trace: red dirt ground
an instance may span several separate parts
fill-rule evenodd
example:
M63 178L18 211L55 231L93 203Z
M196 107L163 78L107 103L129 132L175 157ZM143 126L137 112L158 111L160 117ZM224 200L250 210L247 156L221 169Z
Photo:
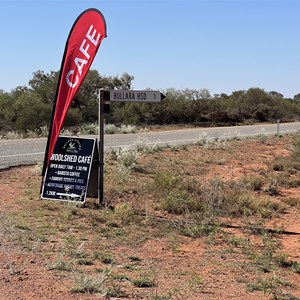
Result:
M153 236L138 245L129 244L105 241L114 257L119 259L114 267L113 272L119 271L129 258L138 255L141 261L137 263L140 269L154 271L156 287L148 288L139 288L133 285L132 281L125 280L118 284L125 293L110 297L110 299L209 299L213 300L222 299L273 299L277 294L276 288L280 292L277 299L300 299L300 274L284 268L265 274L255 267L248 256L243 254L239 248L233 245L229 246L226 237L242 237L247 240L259 242L261 238L234 226L242 224L241 220L225 218L222 222L233 226L222 229L222 233L209 238L194 238L183 236ZM20 210L30 207L21 205L32 197L36 209L40 204L37 198L26 192L29 183L39 183L40 177L35 166L27 166L0 171L0 300L36 300L105 299L99 294L71 293L71 288L74 284L74 277L72 273L56 271L50 271L47 267L52 256L47 255L46 251L35 251L34 247L29 250L21 246L22 234L14 228L14 216L19 216ZM235 179L247 175L251 176L261 170L269 171L272 159L289 156L290 150L284 139L268 144L250 141L236 144L230 154L222 154L223 163L208 163L206 178L217 176L225 181ZM286 212L268 220L265 226L271 229L283 228L284 232L275 239L281 244L280 251L288 256L288 260L300 262L300 221L298 208L289 206ZM300 198L300 187L287 188L282 186L275 200L282 202L289 198ZM268 286L265 291L249 291L246 286L265 276L272 279L273 286ZM86 272L91 272L97 268L103 268L103 264L98 262L92 266L84 266ZM90 208L82 208L80 219L88 218ZM51 247L55 248L57 243L51 241L46 244L52 252ZM128 271L129 276L137 277L136 271ZM169 152L163 155L176 156L181 154ZM194 155L196 148L188 154ZM81 234L80 228L75 233ZM289 284L283 284L283 280Z

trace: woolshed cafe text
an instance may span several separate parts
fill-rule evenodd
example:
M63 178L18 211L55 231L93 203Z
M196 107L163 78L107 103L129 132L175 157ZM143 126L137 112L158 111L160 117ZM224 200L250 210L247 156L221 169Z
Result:
M51 161L68 162L76 163L89 164L91 163L92 157L91 155L87 156L81 156L66 154L52 154L51 159Z

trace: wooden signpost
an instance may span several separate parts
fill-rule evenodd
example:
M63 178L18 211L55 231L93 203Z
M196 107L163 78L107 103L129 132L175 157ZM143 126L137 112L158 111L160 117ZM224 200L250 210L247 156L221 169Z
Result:
M159 102L165 98L165 95L158 91L144 90L108 90L100 89L99 98L99 173L98 171L99 177L99 189L98 187L99 195L98 193L99 199L99 203L103 203L104 199L104 180L103 176L104 158L104 108L105 102Z

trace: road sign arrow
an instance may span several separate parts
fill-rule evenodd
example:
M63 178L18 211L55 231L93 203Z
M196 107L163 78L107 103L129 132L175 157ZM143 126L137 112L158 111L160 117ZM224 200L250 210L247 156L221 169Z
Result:
M82 196L74 193L69 194L67 193L57 193L56 195L60 196L64 196L74 198L78 198Z

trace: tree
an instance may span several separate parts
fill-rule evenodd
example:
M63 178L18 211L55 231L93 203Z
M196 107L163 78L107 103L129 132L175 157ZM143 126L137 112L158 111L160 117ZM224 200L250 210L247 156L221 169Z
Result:
M222 93L221 92L220 97L224 99L228 99L229 97L226 93Z
M33 73L33 77L29 82L29 86L32 91L38 96L43 103L47 103L50 104L54 102L57 86L58 82L59 72L51 71L50 73L46 73L40 70Z
M97 70L90 70L87 74L82 84L74 98L70 107L78 109L82 116L83 122L88 123L95 123L98 119L98 99L100 84L100 76Z
M293 100L299 102L300 102L300 93L299 93L295 95L294 94Z
M32 131L40 129L41 127L48 126L49 127L50 120L49 116L51 115L51 110L50 106L40 101L36 101L29 95L24 95L19 99L23 101L24 105L23 109L21 110L19 115L16 121L16 130L27 132L26 131L30 130Z
M130 75L129 74L125 72L120 76L104 76L100 78L99 87L100 88L111 90L116 89L130 89L134 78L134 76Z
M4 93L1 98L0 109L1 107L0 111L4 114L5 126L6 129L7 127L7 130L16 130L16 122L21 112L18 103L20 97L25 94L28 93L28 88L24 86L18 86L18 87L14 89L9 93Z
M280 93L275 91L271 91L270 93L269 91L269 95L276 97L284 98L282 97L284 97L283 94Z
M120 76L100 76L97 70L89 70L80 88L74 98L71 104L71 108L75 109L69 119L64 123L67 124L70 120L70 123L74 123L75 119L75 114L82 122L91 123L98 121L98 97L100 88L111 89L130 89L132 81L135 78L127 73L124 73ZM52 108L55 98L58 82L59 72L51 71L49 74L39 70L34 72L32 78L29 82L29 89L32 93L32 97L42 102L40 103L48 104ZM67 116L71 114L69 109Z
M14 101L14 99L10 93L4 93L4 92L0 94L0 132L2 132L14 130L15 123L16 117L16 113L13 108L12 104Z

